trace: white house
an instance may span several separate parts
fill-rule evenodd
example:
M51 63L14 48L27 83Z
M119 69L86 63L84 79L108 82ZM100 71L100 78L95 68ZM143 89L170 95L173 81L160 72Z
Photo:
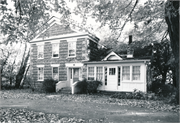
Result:
M131 92L135 90L133 89L137 89L141 91L146 92L147 91L146 87L147 83L146 77L147 69L147 64L148 64L150 60L146 59L140 59L128 58L124 59L120 56L115 53L116 52L112 52L109 54L101 61L84 62L87 66L87 79L90 80L98 80L103 82L103 84L100 88L99 86L99 90L104 91L108 91L127 92Z

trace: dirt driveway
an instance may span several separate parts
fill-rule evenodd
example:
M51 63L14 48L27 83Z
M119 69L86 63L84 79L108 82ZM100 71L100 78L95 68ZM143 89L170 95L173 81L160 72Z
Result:
M63 117L72 117L81 118L85 120L92 119L92 120L99 119L103 122L119 123L123 123L123 122L127 123L131 123L133 122L138 123L142 122L143 123L159 123L174 122L178 122L179 118L178 113L168 112L155 112L152 110L144 108L132 107L125 105L110 104L102 103L96 103L92 101L77 102L75 101L62 99L60 100L52 100L49 98L44 98L35 100L29 99L25 99L19 98L21 99L14 99L8 98L6 99L1 99L0 102L0 107L3 108L7 107L8 108L26 108L30 110L47 113L53 113L58 114Z

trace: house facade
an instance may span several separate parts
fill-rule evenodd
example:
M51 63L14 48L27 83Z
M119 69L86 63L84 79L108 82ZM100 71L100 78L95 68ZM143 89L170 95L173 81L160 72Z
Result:
M125 59L120 57L120 56L113 52L112 52L106 56L102 61L97 61L85 62L85 63L87 66L87 79L90 80L98 80L103 82L103 85L98 88L99 90L104 91L108 91L127 92L133 92L135 88L136 89L145 92L147 91L147 65L149 62L149 60L147 59L143 59L125 58Z
M102 81L103 85L97 89L104 91L120 91L131 92L135 89L142 90L140 91L146 92L146 88L147 82L146 78L147 64L150 60L145 60L136 59L132 58L132 54L127 54L131 57L125 59L113 52L109 54L103 59L100 61L96 61L95 58L98 54L98 46L99 38L87 33L83 33L76 31L72 29L68 26L62 26L57 18L53 17L47 22L48 27L38 34L34 39L30 41L31 47L31 71L33 78L36 82L36 85L41 86L43 81L48 78L52 78L59 81L56 86L57 91L65 87L73 87L73 83L74 83L85 78L88 80L97 80Z
M31 72L34 80L37 81L36 84L37 86L41 86L43 81L48 78L52 78L59 81L63 81L65 84L64 86L70 87L72 82L79 80L80 80L86 76L86 69L83 64L83 61L87 61L90 60L91 55L91 59L96 55L98 47L98 43L99 39L98 38L87 33L83 33L73 30L69 27L65 27L60 24L58 19L54 17L53 17L46 23L48 23L48 27L43 31L37 35L34 39L30 41L31 47Z

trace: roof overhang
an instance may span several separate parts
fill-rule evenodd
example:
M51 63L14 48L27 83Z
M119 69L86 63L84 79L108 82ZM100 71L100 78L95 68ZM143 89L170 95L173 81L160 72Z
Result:
M141 63L146 64L150 62L150 59L137 60L133 59L135 60L127 60L113 61L86 61L82 63L87 64L95 64L93 65L98 64L120 64L133 63Z

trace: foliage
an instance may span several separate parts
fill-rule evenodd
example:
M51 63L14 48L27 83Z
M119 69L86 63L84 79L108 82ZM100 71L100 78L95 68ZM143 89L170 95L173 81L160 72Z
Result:
M78 82L76 86L80 91L81 94L94 93L98 92L97 91L97 89L101 84L102 86L102 82L93 80L91 81L87 81L86 79L82 79L84 80Z
M111 98L125 99L142 99L143 100L148 99L148 95L145 93L141 91L139 91L136 89L132 92L122 92L116 93L113 95L111 95Z
M97 93L97 89L101 84L102 86L102 82L100 81L88 81L87 92L90 93Z
M80 90L78 91L82 94L86 94L87 92L87 90L88 84L86 79L81 80L83 81L78 81L77 85L75 86Z
M42 88L45 92L49 93L56 92L56 83L59 82L55 80L51 78L52 79L46 79L43 81Z
M153 72L153 77L156 78L161 75L162 77L161 81L163 85L164 84L165 84L168 71L170 70L172 59L173 55L172 57L172 52L170 46L170 42L168 41L164 41L160 43L154 43L153 46L153 53L151 59L151 68Z

